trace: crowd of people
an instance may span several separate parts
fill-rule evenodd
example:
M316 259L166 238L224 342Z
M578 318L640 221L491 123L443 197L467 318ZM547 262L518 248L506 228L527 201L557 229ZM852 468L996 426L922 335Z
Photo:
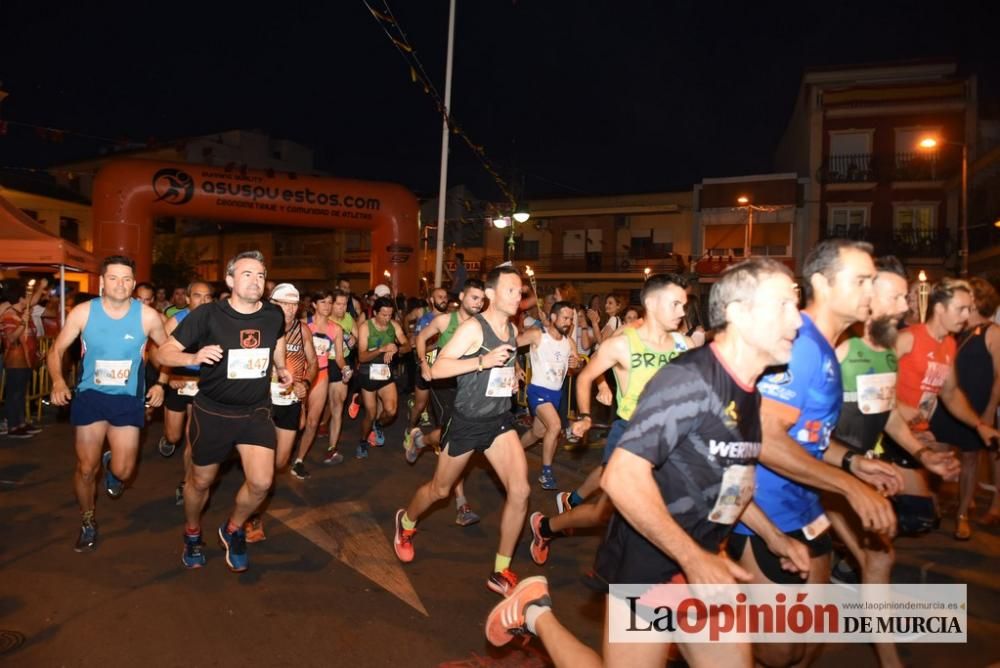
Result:
M438 454L432 478L401 498L392 528L394 551L402 563L415 560L419 521L441 500L453 498L459 526L479 522L462 482L473 453L482 452L504 489L497 546L485 586L504 597L486 619L486 638L496 646L528 634L539 637L556 665L665 665L667 645L609 643L607 625L601 654L582 644L556 617L545 577L518 578L511 560L527 525L532 561L540 565L572 529L605 527L595 546L595 584L718 583L891 582L894 535L933 531L945 511L936 496L939 479L960 483L953 533L958 541L972 536L972 502L984 449L991 449L994 480L999 480L996 421L1000 399L1000 297L987 280L947 278L913 290L901 262L859 241L825 240L806 257L798 284L785 264L755 257L728 268L712 286L705 310L681 275L648 276L634 305L621 295L597 295L584 306L577 286L565 282L544 295L509 262L478 278L453 276L452 292L437 287L423 300L399 296L386 284L356 298L347 281L307 296L290 283L270 283L261 253L240 253L227 264L224 290L198 280L172 293L135 281L133 260L115 255L102 263L99 297L74 305L46 355L54 405L69 405L77 458L74 483L82 518L74 549L85 553L99 544L95 509L98 483L112 499L121 496L132 477L150 410L163 406L163 435L157 449L165 458L182 449L185 475L174 493L185 517L181 563L195 569L207 563L202 515L222 463L238 455L245 478L226 521L215 530L232 572L249 568L248 544L265 539L261 513L280 473L308 480L309 453L321 434L327 437L322 463L332 466L386 444L386 428L405 420L402 451L411 465L429 448ZM36 427L24 420L20 378L39 362L31 311L39 295L9 283L0 315L5 346L7 435L27 438ZM679 645L678 650L692 665L806 665L818 654L818 645ZM607 434L601 464L573 491L560 490L554 465L560 442L591 438L600 421ZM528 512L532 481L554 494L556 513ZM66 353L80 339L84 352L76 382L64 376ZM343 421L360 418L360 439L352 448L342 443ZM902 664L893 644L875 647L883 666ZM995 494L982 522L1000 522L1000 501ZM541 465L531 472L525 450L540 443ZM625 603L609 595L608 610Z

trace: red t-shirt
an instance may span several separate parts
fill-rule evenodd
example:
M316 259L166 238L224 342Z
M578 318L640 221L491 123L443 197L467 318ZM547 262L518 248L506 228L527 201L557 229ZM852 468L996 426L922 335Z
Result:
M914 338L911 351L899 358L899 365L896 390L897 400L918 410L918 415L910 424L912 431L928 431L929 421L936 408L939 393L953 366L956 353L956 343L954 338L948 334L940 342L930 334L926 324L921 323L908 328Z

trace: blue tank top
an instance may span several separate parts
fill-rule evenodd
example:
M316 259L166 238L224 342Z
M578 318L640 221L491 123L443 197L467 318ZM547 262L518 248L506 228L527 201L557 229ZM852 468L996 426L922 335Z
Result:
M786 433L814 457L820 460L829 444L830 436L838 422L843 396L840 368L835 351L806 313L802 313L803 324L793 345L791 361L785 370L763 376L757 384L762 397L787 405L799 412L798 420ZM777 527L784 532L796 531L809 524L823 513L817 492L785 478L759 463L756 470L756 487L754 500ZM752 530L740 523L733 531L745 535L753 535Z
M173 314L178 326L190 313L190 307L186 307ZM181 367L186 371L191 373L189 375L200 375L200 365L190 365L189 366Z
M103 308L103 300L99 298L91 301L88 319L81 336L83 350L82 369L78 390L94 390L107 394L141 397L145 395L143 352L147 338L142 325L142 303L131 299L129 310L123 318L116 320L109 317Z

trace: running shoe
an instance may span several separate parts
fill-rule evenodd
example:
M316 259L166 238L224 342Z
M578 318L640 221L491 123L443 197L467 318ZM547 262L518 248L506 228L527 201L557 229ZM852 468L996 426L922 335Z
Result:
M105 470L105 482L106 492L109 497L116 500L122 496L124 489L124 483L112 474L111 467L111 459L112 457L110 449L104 453L102 460Z
M487 587L491 590L505 597L514 590L518 583L518 579L516 575L509 567L501 571L494 572L487 581Z
M368 446L374 447L378 447L377 442L377 438L375 432L371 431L368 435L366 442Z
M507 598L496 605L490 613L485 624L486 637L491 644L498 647L509 643L514 637L530 635L525 619L525 613L528 607L535 605L550 608L552 604L546 578L542 576L534 576L525 579L515 587Z
M322 461L323 464L330 465L336 465L342 463L344 460L343 456L335 449L328 449Z
M184 506L184 490L185 482L181 481L175 489L175 505L180 506Z
M27 422L23 425L28 432L33 435L40 433L44 430L39 426L31 422Z
M96 521L92 518L85 518L81 524L80 533L75 543L74 550L79 553L96 550L98 534L98 529Z
M395 518L394 527L395 531L393 544L396 555L401 562L408 563L413 561L415 555L412 540L416 532L416 529L407 530L402 527L402 519L405 513L405 509L398 509Z
M465 504L457 510L456 524L463 527L469 526L478 523L481 518L474 512L472 510L469 504Z
M184 549L182 553L182 564L189 569L194 569L202 567L206 564L206 558L204 554L204 544L200 533L193 535L184 534Z
M572 494L569 492L559 492L556 496L556 502L558 514L562 514L569 511L573 508L571 501Z
M161 437L158 443L158 451L161 456L165 458L171 457L174 453L176 449L176 444L168 442L165 437Z
M248 566L248 558L246 546L246 537L242 527L236 531L231 533L227 531L228 520L219 527L218 532L220 546L225 550L226 554L225 558L228 566L232 572L242 572L247 570Z
M25 439L32 438L35 434L30 432L24 424L8 430L7 433L7 437L18 439Z
M360 442L356 449L356 459L367 459L368 455L368 447L369 447L367 442Z
M359 396L357 393L353 394L349 403L348 410L348 415L350 419L356 419L360 411Z
M373 423L373 432L375 436L375 442L373 445L380 448L384 444L385 440L385 436L383 428L381 424L376 419Z
M265 541L267 538L263 528L262 518L258 515L254 515L245 523L244 528L247 543L255 543Z
M308 479L310 475L306 469L303 462L300 460L296 460L293 464L291 468L291 472L293 476L300 480Z
M558 487L554 474L551 469L547 470L544 469L538 479L538 481L541 485L542 489L549 491L558 489Z
M422 439L422 432L419 427L414 427L405 434L403 445L405 452L405 458L408 463L412 465L417 461L420 449L423 447Z
M547 560L549 552L549 545L550 539L544 538L541 534L541 523L544 518L543 514L539 512L534 512L529 518L529 525L532 536L532 540L530 546L530 553L533 561L538 565L544 565Z

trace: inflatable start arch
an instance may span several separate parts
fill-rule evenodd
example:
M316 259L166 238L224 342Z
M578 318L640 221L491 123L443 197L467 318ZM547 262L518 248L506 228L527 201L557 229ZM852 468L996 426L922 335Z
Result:
M371 230L371 284L384 281L384 271L389 270L395 290L414 295L418 293L419 273L411 262L418 246L418 202L412 193L396 184L249 170L228 170L222 167L132 159L112 160L98 172L93 185L94 254L100 258L118 253L135 259L137 279L149 279L152 259L152 223L155 216L192 217L230 221L313 227Z

